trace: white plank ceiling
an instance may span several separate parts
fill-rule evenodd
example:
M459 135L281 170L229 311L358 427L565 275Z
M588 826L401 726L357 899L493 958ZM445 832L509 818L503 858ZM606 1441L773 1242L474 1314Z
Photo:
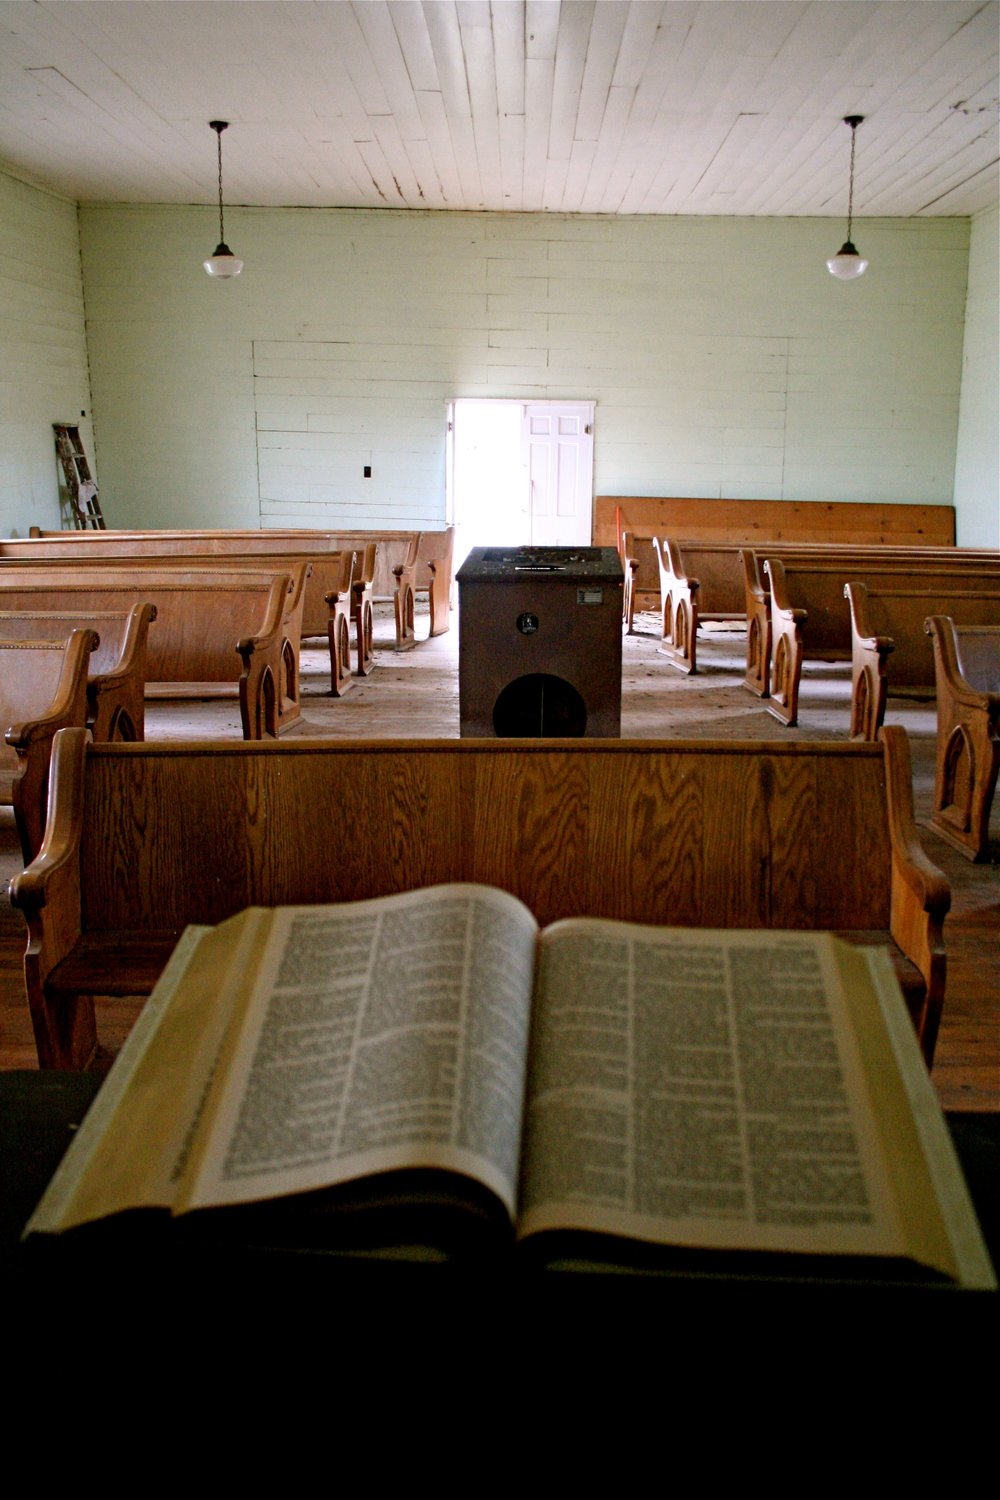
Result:
M154 0L80 3L0 2L0 164L27 180L85 202L213 203L217 143L206 122L215 117L231 122L222 142L227 204L631 214L839 215L846 211L850 134L841 117L859 113L855 207L857 216L968 215L998 201L998 0L668 0L360 0L251 0Z

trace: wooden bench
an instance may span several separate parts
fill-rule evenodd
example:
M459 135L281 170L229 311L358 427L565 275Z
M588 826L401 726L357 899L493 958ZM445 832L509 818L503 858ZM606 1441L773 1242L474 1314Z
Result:
M851 737L874 740L884 719L887 695L933 698L935 691L935 653L924 625L929 615L949 615L957 626L1000 627L1000 575L993 584L977 588L954 588L943 582L933 585L923 580L899 588L872 587L860 581L848 582L843 589L849 605L852 642L852 684Z
M725 621L743 625L747 618L747 599L744 569L741 554L748 551L760 559L769 556L831 556L837 560L848 552L875 557L939 556L943 558L982 555L976 549L958 549L951 547L904 546L900 544L834 543L819 541L783 541L776 539L748 544L706 539L671 539L678 585L694 578L698 582L699 617L703 620ZM662 536L661 543L665 550L667 538Z
M698 624L710 621L738 625L745 624L744 591L723 587L720 579L710 574L707 590L696 572L706 547L699 543L678 543L668 538L653 538L652 546L658 570L661 623L661 651L678 668L691 674L696 671ZM738 551L730 548L734 562L738 563ZM707 544L710 557L716 544Z
M675 497L597 496L594 504L593 543L620 548L624 530L640 536L667 536L681 541L689 539L716 540L756 547L760 540L818 541L842 544L955 545L955 511L951 505L845 501L803 501Z
M87 723L97 741L140 740L144 738L144 701L148 631L156 616L155 606L144 602L118 614L81 614L26 612L0 614L0 641L66 639L74 629L92 629L98 631L99 643L92 651L89 660L87 690Z
M683 926L831 929L861 941L892 942L925 1055L931 1060L945 986L941 926L949 901L948 885L919 848L913 824L909 753L904 731L892 725L880 744L796 741L777 744L682 741L408 741L88 745L86 733L66 732L56 744L47 834L38 860L13 884L12 897L29 922L25 977L42 1065L81 1068L96 1047L92 996L148 994L184 925L217 922L250 904L341 902L448 881L480 881L503 887L525 900L543 924L574 914Z
M301 624L302 638L321 636L328 641L331 664L331 695L340 696L351 686L348 620L353 611L352 582L356 571L360 574L362 564L351 551L346 554L332 548L327 533L301 533L294 537L259 531L247 532L199 531L113 533L105 531L55 533L39 538L0 540L0 566L8 561L89 562L111 559L121 566L128 560L154 559L152 566L164 566L162 559L183 560L185 565L218 567L223 557L227 566L273 567L276 572L287 571L287 564L308 560Z
M430 616L430 637L444 634L450 627L450 613L454 563L454 526L450 525L441 530L424 530L419 533L416 589L418 593L427 591Z
M839 562L811 559L767 558L763 567L770 580L771 651L769 711L786 725L796 725L802 669L807 650L810 658L825 660L851 660L851 617L844 598L844 583L860 581L876 589L901 589L920 579L950 591L975 591L985 585L1000 585L1000 558L953 559L911 557L906 563L897 558L865 560L846 552Z
M454 528L450 526L441 531L420 531L416 532L364 529L330 533L339 544L360 547L374 543L377 549L371 592L373 599L393 602L397 651L411 649L417 642L415 631L415 598L421 591L428 594L430 617L429 636L440 635L450 629L450 597L452 584Z
M83 532L45 531L33 526L30 537L0 544L0 557L9 544L11 555L55 555L50 552L32 553L37 542L57 544L61 555L73 555L89 547L106 545L128 538L153 538L166 549L170 539L212 538L214 544L201 550L214 550L215 542L226 548L233 538L245 539L248 546L270 551L277 542L294 548L301 541L304 550L327 548L338 551L340 539L349 536L358 548L377 541L396 541L417 536L416 567L411 584L416 593L428 592L432 637L449 629L453 565L454 527L414 532L371 529L335 530L281 528L181 531ZM385 597L394 598L395 587L391 567L385 581Z
M75 629L62 639L8 639L0 641L0 722L5 736L0 748L0 804L13 807L25 864L33 859L41 844L45 825L50 759L55 734L62 728L85 725L87 708L87 681L89 658L99 639L94 629Z
M989 848L989 820L1000 764L1000 626L958 626L947 616L928 617L925 628L932 638L935 661L938 716L934 808L931 823L936 832L973 861L986 858Z
M359 531L335 533L336 540L341 547L374 548L373 552L368 553L363 607L366 632L371 632L371 605L373 601L393 602L395 638L394 650L401 651L412 649L417 643L415 631L415 603L419 536L417 532L399 533Z
M146 697L210 697L239 695L244 739L256 739L281 733L300 718L299 687L300 632L306 563L290 564L280 575L266 569L165 567L166 560L152 558L125 568L95 559L90 565L0 562L0 611L120 612L147 601L157 610L156 630L149 635Z
M682 539L666 535L646 537L625 532L623 539L626 573L626 625L631 631L635 608L660 607L663 639L672 642L674 633L696 645L696 632L669 629L669 621L680 613L682 626L686 625L695 611L699 622L721 622L745 628L748 617L748 591L742 554L748 551L755 557L816 554L840 558L848 548L846 544L817 541L754 541L751 548L745 543L706 538ZM955 555L955 547L915 548L894 543L850 545L850 550L876 556L923 554ZM675 663L686 671L694 670L692 659L683 651ZM768 609L766 583L758 578L765 621Z

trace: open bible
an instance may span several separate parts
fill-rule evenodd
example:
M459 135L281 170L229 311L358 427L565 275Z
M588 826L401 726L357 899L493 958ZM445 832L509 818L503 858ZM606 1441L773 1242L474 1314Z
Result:
M559 921L542 932L524 904L492 887L454 884L348 905L249 909L214 928L188 928L26 1231L51 1233L110 1219L115 1229L150 1217L128 1211L165 1209L189 1230L371 1253L423 1250L461 1256L489 1247L563 1264L671 1268L701 1256L815 1264L904 1275L908 1266L964 1285L993 1286L991 1266L887 954L814 933L669 929L591 919Z

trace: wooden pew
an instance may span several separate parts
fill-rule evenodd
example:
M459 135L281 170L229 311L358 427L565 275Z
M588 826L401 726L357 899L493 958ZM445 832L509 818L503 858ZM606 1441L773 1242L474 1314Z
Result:
M281 733L300 718L299 685L300 633L306 563L290 564L279 575L268 569L166 567L166 559L152 558L125 568L94 559L91 565L0 562L0 610L97 613L120 612L145 601L156 606L157 625L148 642L146 698L239 696L244 739L256 739Z
M142 603L120 613L84 614L25 612L0 614L0 641L66 639L74 629L86 628L98 631L99 643L92 651L89 660L87 690L87 724L97 741L140 740L144 738L144 695L149 624L156 619L155 605Z
M624 572L623 619L627 633L634 634L634 618L637 610L651 609L659 598L659 574L653 537L626 531L621 536L619 551Z
M933 647L924 626L929 615L949 615L957 626L993 626L1000 629L1000 575L992 585L985 584L980 588L954 588L941 581L936 585L921 580L899 588L871 587L860 581L848 582L843 589L849 605L852 642L852 684L851 737L874 740L884 719L887 694L931 698L935 692L935 663Z
M667 620L681 614L681 626L686 625L695 611L700 622L715 621L741 626L754 619L743 557L826 555L839 559L848 551L876 557L927 555L956 557L959 551L953 547L912 547L893 543L867 544L814 541L754 541L752 549L735 542L718 539L638 536L627 532L623 538L626 572L626 622L630 630L635 607L660 607L665 642L673 642L673 634L695 646L696 632L667 629ZM763 625L768 623L769 595L764 578L756 579ZM693 671L693 658L683 651L676 657L676 664L686 671ZM963 548L961 556L998 554L979 554Z
M301 625L301 637L322 637L328 640L331 663L331 695L340 697L351 684L349 657L349 619L353 611L352 582L355 571L360 575L361 563L351 551L345 555L331 547L328 533L304 533L295 538L263 532L88 532L54 533L42 538L0 540L0 572L8 561L92 563L109 559L121 566L134 559L140 566L151 557L153 567L184 560L185 565L218 567L222 557L228 566L273 567L276 572L287 571L288 564L307 560L312 566L306 573Z
M416 589L418 593L427 591L430 616L430 636L443 635L450 627L450 612L454 562L454 526L450 525L441 530L424 530L419 533Z
M370 579L366 574L365 607L368 611L368 630L372 629L370 603L374 600L392 602L394 610L395 640L394 650L401 651L412 649L417 643L414 625L419 536L417 532L398 533L360 530L335 533L335 538L340 546L360 548L374 546Z
M212 545L200 550L228 549L233 538L247 539L248 549L271 550L278 543L294 548L301 542L303 550L328 548L338 551L340 539L349 536L360 549L371 542L394 541L417 536L416 565L412 586L416 593L428 592L432 635L444 633L449 628L453 565L454 526L447 526L441 530L407 531L363 528L338 530L328 529L280 528L179 531L82 532L46 531L32 526L30 537L0 544L0 556L10 547L9 555L56 555L50 551L32 552L37 543L57 545L61 555L73 555L95 545L107 547L129 538L153 538L167 551L170 539L189 540L196 536L213 540ZM386 576L386 598L394 598L395 590L391 569Z
M974 568L994 569L1000 565L1000 552L987 549L848 547L834 549L813 545L789 544L765 554L749 548L739 549L739 563L744 587L747 630L745 687L760 697L769 697L773 647L770 578L764 566L767 555L784 563L827 563L832 559L834 566L844 564L843 581L859 576L872 565L885 564L902 567L918 573L925 563L948 566L969 564Z
M904 545L893 542L875 544L858 542L844 543L773 539L745 544L709 539L681 539L671 538L681 565L677 570L678 578L696 578L699 585L699 616L705 620L731 621L742 624L748 618L745 576L741 555L748 552L757 557L823 555L838 559L848 553L882 558L936 556L947 558L986 556L997 558L999 554L982 549L960 549L949 547Z
M50 761L55 734L62 728L85 725L87 708L87 679L89 658L99 639L96 632L89 628L72 630L64 639L7 639L0 642L0 724L4 731L4 742L0 747L0 803L13 807L24 861L29 864L41 845L45 824Z
M148 994L185 923L219 921L250 904L341 902L450 881L484 881L525 899L542 923L577 914L682 926L812 928L836 930L856 940L892 943L926 1057L931 1060L944 991L943 919L949 900L947 884L922 853L914 832L908 745L903 731L893 725L878 744L794 741L778 744L683 741L408 741L88 745L85 733L64 733L54 756L49 821L41 854L11 889L30 926L24 971L40 1057L45 1066L83 1068L95 1051L92 996Z
M800 683L805 656L826 660L851 660L851 617L844 598L845 582L861 581L876 589L899 590L920 579L932 586L960 592L1000 585L1000 559L944 560L939 558L874 560L866 561L846 552L839 562L812 559L767 558L763 568L770 580L771 653L769 711L784 724L796 725Z
M372 582L372 598L393 602L397 651L411 649L417 642L414 626L415 596L423 591L428 594L430 617L429 636L440 635L450 629L450 596L452 587L454 528L450 526L441 531L394 531L383 529L361 529L330 533L339 544L360 547L374 542L378 548Z
M697 634L699 623L709 621L742 624L746 618L744 609L731 607L743 603L743 592L722 588L718 579L709 574L709 587L705 589L696 569L703 549L700 543L678 543L668 538L653 538L652 545L658 569L661 619L661 651L678 668L691 674L696 671ZM738 552L733 552L733 556L738 562Z
M641 536L667 536L681 541L694 538L758 547L760 540L819 541L841 544L955 545L955 508L950 505L845 501L841 502L673 497L597 496L594 503L593 543L621 548L621 535L626 530Z
M989 820L1000 764L1000 626L959 627L947 616L928 617L925 628L932 638L935 659L938 715L934 808L931 823L936 832L972 861L986 858L989 850Z

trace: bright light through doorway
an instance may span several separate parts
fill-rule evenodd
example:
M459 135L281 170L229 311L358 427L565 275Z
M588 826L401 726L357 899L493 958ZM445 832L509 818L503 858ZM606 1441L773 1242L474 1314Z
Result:
M458 399L450 405L450 513L456 525L455 558L459 564L473 546L562 545L589 544L591 539L594 404L582 402L532 402Z

